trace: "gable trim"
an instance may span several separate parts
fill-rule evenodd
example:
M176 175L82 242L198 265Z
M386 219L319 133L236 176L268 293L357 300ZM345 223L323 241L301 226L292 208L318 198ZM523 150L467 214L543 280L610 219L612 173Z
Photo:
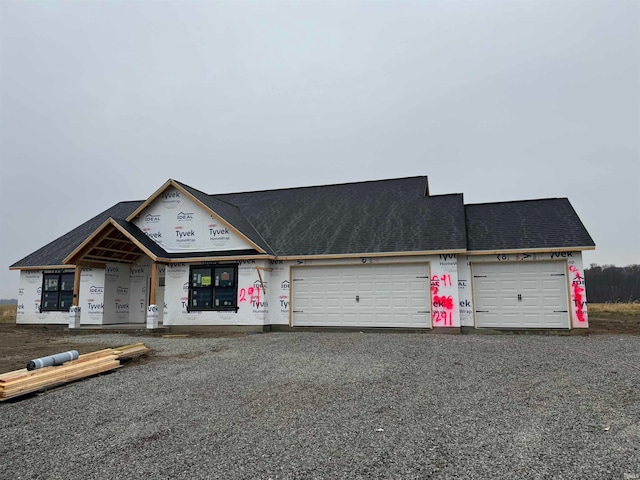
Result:
M267 253L264 249L251 240L243 233L218 214L175 181L173 179L169 179L133 212L125 219L130 222L155 200L159 197L161 193L171 186L171 187L175 188L211 215L218 219L222 223L249 244L254 249L263 254Z
M93 241L100 237L107 226L113 226L130 241L140 249L145 254L155 261L157 257L142 244L125 229L121 226L114 219L110 217L66 257L63 261L64 264L75 264L71 262L74 257Z
M126 222L130 222L138 215L158 197L160 196L160 194L170 186L173 186L177 188L177 186L173 180L169 179L149 197L137 208L126 218ZM191 195L188 196L191 197Z

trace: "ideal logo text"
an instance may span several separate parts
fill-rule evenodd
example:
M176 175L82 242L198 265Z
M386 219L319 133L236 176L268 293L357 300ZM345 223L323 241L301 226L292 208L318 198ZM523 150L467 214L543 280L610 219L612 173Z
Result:
M193 218L194 214L192 213L187 213L181 212L177 214L177 220L180 221L191 221Z

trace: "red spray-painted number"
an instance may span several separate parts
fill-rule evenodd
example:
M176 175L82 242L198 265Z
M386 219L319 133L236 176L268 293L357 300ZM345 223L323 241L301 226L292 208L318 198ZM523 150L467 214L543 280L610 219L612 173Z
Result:
M260 300L260 287L248 287L247 289L241 288L238 293L239 297L238 302L240 303L248 301L252 303L255 299L259 304Z
M585 313L583 309L586 301L583 295L585 291L583 286L584 282L583 278L580 274L579 270L575 266L571 265L569 267L570 272L573 274L572 286L574 307L576 316L579 322L585 322L586 320Z
M435 324L441 324L444 326L452 326L452 311L440 311L434 310L433 315L433 320Z

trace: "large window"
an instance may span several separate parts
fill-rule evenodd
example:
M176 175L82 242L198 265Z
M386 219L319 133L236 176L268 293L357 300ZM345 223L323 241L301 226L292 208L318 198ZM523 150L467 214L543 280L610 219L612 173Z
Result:
M232 264L230 265L192 266L190 269L189 292L189 311L210 310L237 310L237 265Z
M44 273L43 278L43 283L41 303L41 311L68 311L72 305L73 299L74 273Z

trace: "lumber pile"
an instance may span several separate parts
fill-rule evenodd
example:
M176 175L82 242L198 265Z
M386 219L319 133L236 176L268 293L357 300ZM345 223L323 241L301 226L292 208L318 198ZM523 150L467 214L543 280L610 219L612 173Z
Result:
M29 371L25 368L0 375L0 401L51 388L88 377L115 370L121 366L120 360L131 359L149 352L149 348L140 343L114 348L109 348L81 355L76 360L72 360L57 366L49 366Z
M151 350L142 343L136 343L111 349L115 352L118 359L121 360L126 360L134 358L148 353Z

